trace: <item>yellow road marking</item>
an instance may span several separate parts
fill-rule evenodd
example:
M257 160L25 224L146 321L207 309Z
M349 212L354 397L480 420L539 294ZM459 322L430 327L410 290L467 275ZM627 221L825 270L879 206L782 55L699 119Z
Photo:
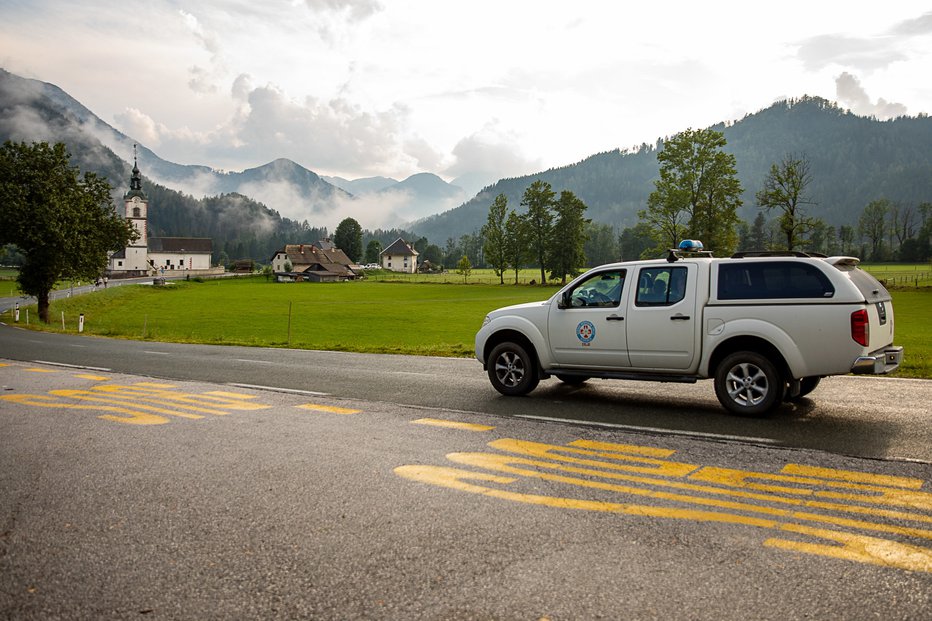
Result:
M95 381L105 381L111 379L108 377L96 375L82 374L76 374L75 377L77 378L90 380Z
M313 404L303 404L303 405L294 406L301 409L304 409L345 415L359 414L362 410L351 409L332 406Z
M737 524L809 535L842 544L841 546L808 543L772 538L765 540L764 545L837 558L915 571L932 572L932 549L866 536L814 528L796 524L784 524L775 520L711 511L653 506L537 495L508 491L467 482L475 480L505 485L516 482L517 478L451 468L425 465L408 465L395 468L394 472L404 478L501 499L565 509L611 512L637 516Z
M424 418L411 421L414 424L420 424L471 431L481 432L494 430L496 428L491 426L447 420L428 418Z
M209 391L202 394L234 399L245 400L252 399L256 399L258 396L231 392L227 391Z
M404 478L496 498L566 509L601 511L650 517L730 523L792 533L794 538L771 537L763 541L764 546L902 569L932 573L932 548L917 543L932 540L932 529L921 527L932 523L932 494L920 490L925 481L919 479L790 464L776 474L744 471L668 461L674 450L578 440L562 446L499 438L487 446L507 453L451 453L446 456L449 461L482 470L478 471L431 465L401 466L394 471ZM588 489L658 502L659 506L566 497L555 491L553 496L524 493L490 486L517 484L522 480L542 480L574 489ZM816 541L799 541L801 535Z
M198 394L187 394L167 390L175 385L144 382L132 385L106 384L94 386L87 390L59 389L49 391L48 395L35 395L25 394L0 396L0 400L39 407L102 411L109 413L98 415L101 419L124 423L144 425L165 424L173 417L201 419L207 414L222 416L237 410L257 410L272 407L267 405L245 402L253 396L226 392Z
M41 373L57 373L58 371L56 370L40 368L28 368L24 370L28 372Z

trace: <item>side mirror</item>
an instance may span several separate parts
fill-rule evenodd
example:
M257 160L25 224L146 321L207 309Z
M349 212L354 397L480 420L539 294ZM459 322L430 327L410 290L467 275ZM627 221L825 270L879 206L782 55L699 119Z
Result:
M559 309L566 309L572 307L572 291L566 291L562 293L558 306Z

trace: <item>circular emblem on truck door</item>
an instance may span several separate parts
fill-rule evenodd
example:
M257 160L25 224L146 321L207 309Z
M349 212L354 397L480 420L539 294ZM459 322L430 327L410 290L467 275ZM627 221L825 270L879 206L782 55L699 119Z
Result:
M576 335L583 345L587 345L593 341L595 336L595 325L588 321L581 321L576 328Z

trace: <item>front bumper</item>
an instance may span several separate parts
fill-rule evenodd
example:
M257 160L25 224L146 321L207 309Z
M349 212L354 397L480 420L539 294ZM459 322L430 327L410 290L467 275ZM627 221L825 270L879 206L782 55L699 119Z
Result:
M855 374L886 374L891 372L900 366L903 356L903 347L899 346L890 346L869 355L858 357L851 368L851 372Z

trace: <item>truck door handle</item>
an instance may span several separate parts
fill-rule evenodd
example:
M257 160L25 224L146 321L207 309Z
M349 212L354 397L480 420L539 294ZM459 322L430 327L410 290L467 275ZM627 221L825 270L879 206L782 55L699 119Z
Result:
M686 315L678 314L677 315L671 316L670 319L673 320L689 320L690 316Z
M624 317L623 316L611 315L606 318L607 321L623 321Z

